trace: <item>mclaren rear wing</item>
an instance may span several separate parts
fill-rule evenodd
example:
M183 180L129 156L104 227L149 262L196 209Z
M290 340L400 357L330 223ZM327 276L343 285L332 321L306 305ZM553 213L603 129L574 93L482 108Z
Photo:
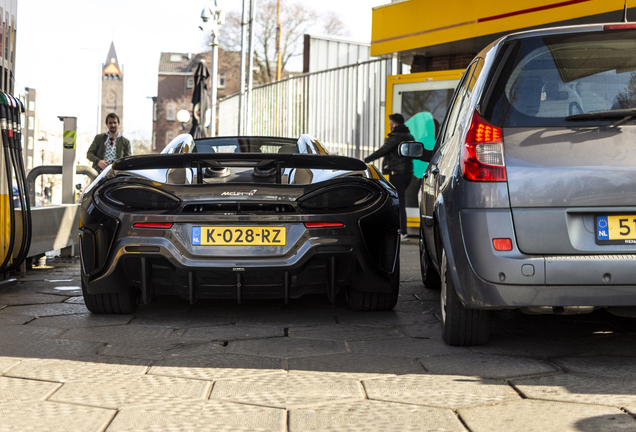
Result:
M224 153L187 153L183 154L164 154L131 156L115 161L111 169L120 171L127 170L197 168L197 183L203 183L203 168L220 169L227 167L252 167L264 170L276 169L276 183L281 183L282 170L286 168L321 169L359 171L367 170L366 164L360 160L343 156L321 155L291 154L246 153L242 154Z

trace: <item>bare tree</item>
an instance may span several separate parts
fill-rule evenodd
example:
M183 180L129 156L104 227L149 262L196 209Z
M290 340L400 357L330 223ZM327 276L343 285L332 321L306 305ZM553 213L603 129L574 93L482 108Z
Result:
M271 82L276 79L277 58L276 48L277 0L257 0L257 12L255 20L255 64L259 69L255 74L255 81L260 84ZM302 55L303 49L303 36L309 29L318 23L315 12L302 4L289 0L284 0L281 4L281 27L282 31L281 50L281 61L283 70L292 57ZM240 50L241 34L241 12L231 12L226 15L226 20L219 32L219 43L224 49L236 51ZM327 34L346 35L347 31L344 25L334 13L327 15L322 19L324 30Z
M338 14L334 11L330 11L325 13L323 17L323 30L325 34L329 35L346 36L350 36L350 32L345 25L341 20Z

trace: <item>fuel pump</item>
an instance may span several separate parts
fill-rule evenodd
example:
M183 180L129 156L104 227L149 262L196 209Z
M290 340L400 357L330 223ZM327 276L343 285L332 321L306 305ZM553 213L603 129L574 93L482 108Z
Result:
M8 201L8 219L5 211L2 215L3 222L0 233L0 243L3 247L0 251L0 274L14 270L23 262L27 255L31 240L31 211L22 152L20 119L25 107L16 97L0 92L0 133L2 140L3 167L6 174L6 182L8 193L13 195L13 177L15 176L16 184L21 210L22 233L19 247L16 249L16 212L12 197ZM10 222L8 228L6 222ZM0 194L4 191L0 190Z

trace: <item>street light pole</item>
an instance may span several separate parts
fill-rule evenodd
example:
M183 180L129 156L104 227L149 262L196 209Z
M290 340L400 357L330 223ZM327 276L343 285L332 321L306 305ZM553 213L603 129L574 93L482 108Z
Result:
M220 7L221 0L209 0L209 5L204 6L201 16L203 23L209 25L211 34L212 57L211 62L210 105L210 123L209 128L211 137L216 135L216 119L217 97L218 75L218 45L216 40L218 35L218 31L219 25L223 24L224 20L224 14ZM201 30L205 30L203 26L200 26ZM205 113L202 113L202 117L205 118Z

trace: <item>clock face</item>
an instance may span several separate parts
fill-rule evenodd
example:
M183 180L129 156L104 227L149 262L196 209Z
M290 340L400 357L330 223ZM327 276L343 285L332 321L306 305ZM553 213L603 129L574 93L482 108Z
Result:
M115 94L113 92L109 92L106 96L106 101L110 104L116 103L115 102L116 97Z

